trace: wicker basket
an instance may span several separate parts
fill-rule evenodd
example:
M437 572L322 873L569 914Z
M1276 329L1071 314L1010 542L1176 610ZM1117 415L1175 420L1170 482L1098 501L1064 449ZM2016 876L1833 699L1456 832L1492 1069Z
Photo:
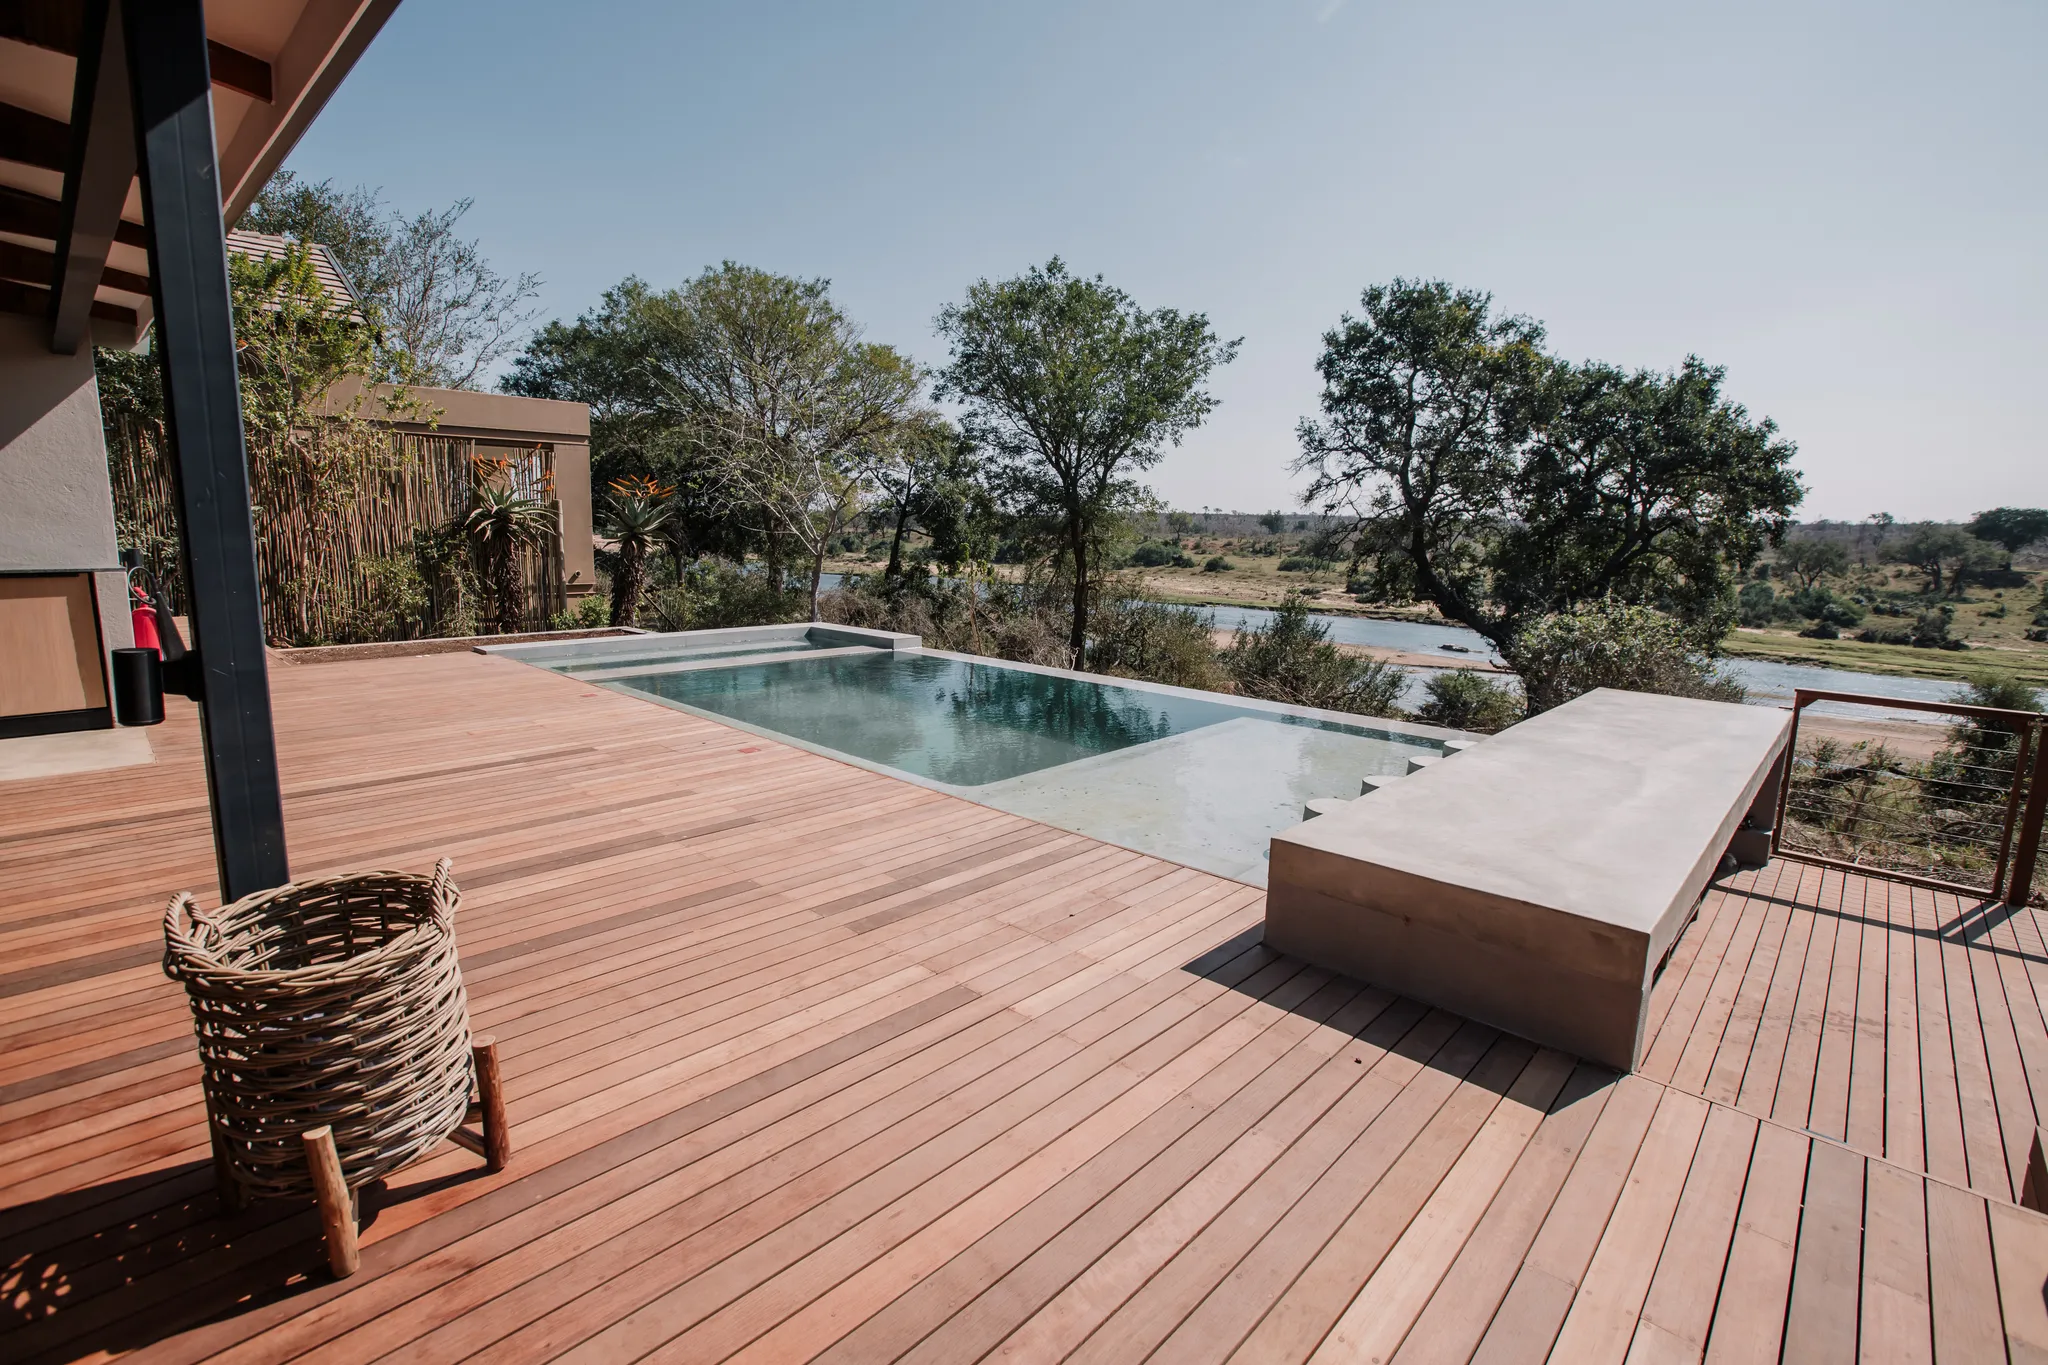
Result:
M296 883L248 896L209 914L184 893L172 899L165 915L165 972L184 985L193 1013L216 1156L242 1191L259 1196L315 1193L300 1134L330 1126L347 1186L354 1191L428 1153L464 1123L474 1077L465 993L458 963L453 921L460 900L444 858L430 877L381 870Z

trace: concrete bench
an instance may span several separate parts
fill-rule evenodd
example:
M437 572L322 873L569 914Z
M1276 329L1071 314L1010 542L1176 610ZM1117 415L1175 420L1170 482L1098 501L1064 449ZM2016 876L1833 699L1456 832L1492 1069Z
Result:
M1600 689L1495 736L1452 761L1439 763L1272 839L1265 941L1278 950L1623 1070L1637 1065L1646 1003L1656 973L1732 844L1750 862L1767 846L1789 711Z

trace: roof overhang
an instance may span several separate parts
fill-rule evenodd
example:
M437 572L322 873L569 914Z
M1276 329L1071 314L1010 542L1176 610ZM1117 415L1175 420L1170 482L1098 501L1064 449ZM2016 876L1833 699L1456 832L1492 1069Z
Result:
M88 339L102 344L133 345L149 325L152 310L147 229L142 220L117 4L98 0L12 0L0 9L0 310L47 316L54 349L71 352ZM212 110L224 223L233 224L276 170L399 2L395 0L209 0L205 8L212 87Z

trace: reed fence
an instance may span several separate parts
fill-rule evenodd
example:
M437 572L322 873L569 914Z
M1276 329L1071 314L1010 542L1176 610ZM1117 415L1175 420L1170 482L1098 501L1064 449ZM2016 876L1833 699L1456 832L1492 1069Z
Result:
M390 442L389 457L338 497L325 496L302 477L258 477L255 512L260 590L267 638L275 645L312 645L474 633L491 612L483 597L482 568L450 529L467 510L480 480L503 485L551 506L556 505L552 445L516 446L386 427L377 434ZM116 518L123 545L136 549L180 612L184 609L175 484L162 434L146 421L111 423L106 433ZM549 536L516 552L525 596L521 630L542 629L564 606L564 573L558 517Z

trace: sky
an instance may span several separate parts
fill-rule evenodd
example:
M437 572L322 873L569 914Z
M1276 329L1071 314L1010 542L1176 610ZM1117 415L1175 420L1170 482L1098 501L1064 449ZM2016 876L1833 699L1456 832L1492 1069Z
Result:
M1558 355L1665 370L1694 353L1727 369L1726 394L1798 444L1808 518L1962 519L1990 505L2048 505L2040 405L2048 297L2047 4L2016 3L1481 2L1050 0L1010 3L404 0L287 164L305 177L372 186L407 213L473 198L464 226L501 272L540 274L544 317L573 317L629 273L665 288L725 259L831 282L833 296L868 332L930 365L946 359L931 320L978 278L1004 278L1056 254L1152 306L1203 312L1242 352L1212 383L1221 407L1149 476L1172 507L1295 508L1295 424L1316 411L1320 341L1372 282L1431 277L1490 292L1498 309L1541 319Z

